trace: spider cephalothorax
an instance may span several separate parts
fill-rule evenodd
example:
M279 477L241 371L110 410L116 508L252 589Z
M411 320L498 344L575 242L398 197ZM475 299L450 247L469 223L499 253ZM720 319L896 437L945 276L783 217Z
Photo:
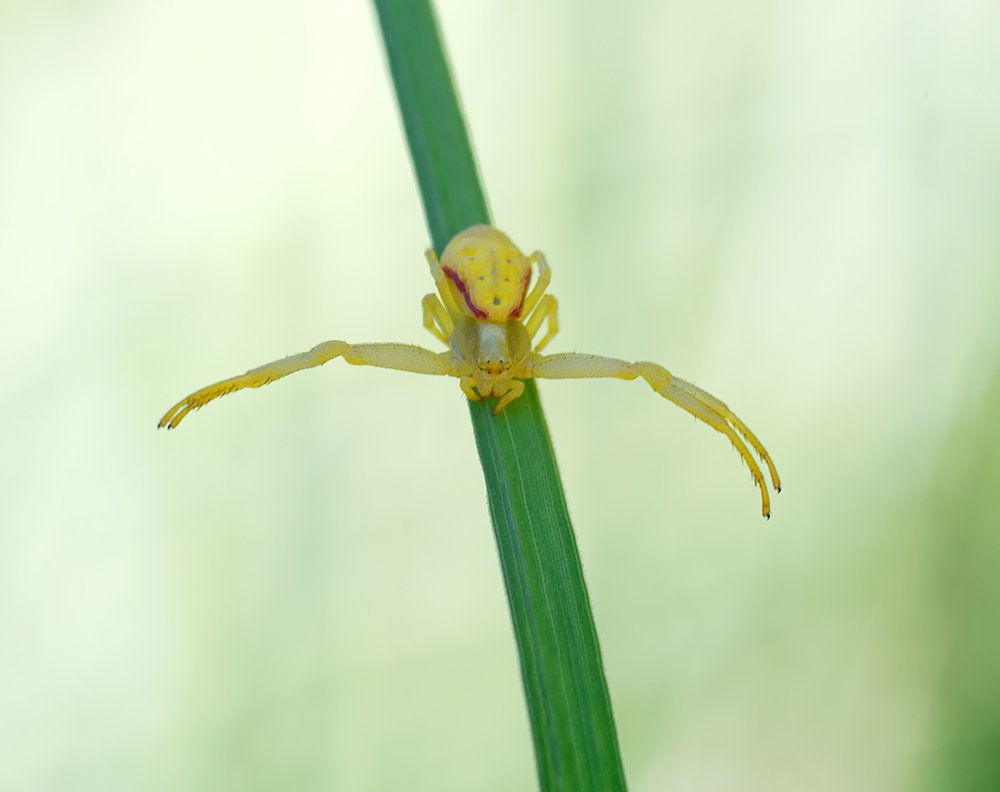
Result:
M244 388L256 388L297 371L320 365L340 356L354 365L368 365L432 375L449 375L459 379L461 389L471 400L498 397L493 414L497 414L524 392L524 379L616 378L630 380L642 377L656 392L728 437L748 466L761 493L763 516L770 515L770 502L766 482L751 447L767 467L775 490L780 491L780 479L769 455L754 434L723 402L695 385L672 375L660 365L578 353L544 355L540 352L558 332L557 300L546 292L551 274L544 255L537 251L526 257L506 235L491 226L477 225L460 232L448 243L439 261L432 249L425 253L438 291L423 298L423 325L449 348L440 354L417 346L396 343L352 344L341 341L324 342L305 353L281 359L201 389L177 403L161 419L159 427L175 428L187 413L220 396ZM531 344L544 322L546 331L539 342ZM532 267L537 265L537 278L531 287Z

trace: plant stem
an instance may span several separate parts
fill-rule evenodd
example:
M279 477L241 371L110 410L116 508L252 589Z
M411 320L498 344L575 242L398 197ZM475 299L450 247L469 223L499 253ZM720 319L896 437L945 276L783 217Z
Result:
M484 472L491 515L516 639L532 731L540 786L544 790L612 792L626 787L599 646L579 557L553 449L534 382L527 381L524 394L494 418L492 400L469 404L477 445ZM439 255L452 236L470 226L491 221L431 7L427 0L374 0L433 244Z

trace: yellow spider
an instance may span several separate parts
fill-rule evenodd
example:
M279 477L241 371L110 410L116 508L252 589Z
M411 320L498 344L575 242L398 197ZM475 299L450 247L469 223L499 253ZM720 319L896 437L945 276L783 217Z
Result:
M351 344L341 341L325 341L307 352L275 361L198 390L174 405L159 422L159 427L175 428L189 412L221 396L245 388L256 388L298 371L321 365L339 356L352 365L368 365L423 374L457 376L462 390L470 400L499 397L493 413L497 414L524 392L523 379L616 378L631 380L641 377L658 393L728 437L749 468L761 492L763 516L770 517L770 501L764 478L746 443L754 449L768 468L775 491L780 491L780 479L770 456L750 429L719 399L653 363L628 361L586 354L573 353L545 355L539 353L558 332L557 300L545 292L552 275L543 253L537 251L526 257L503 232L481 224L460 232L448 243L439 262L432 248L425 253L439 294L427 294L422 301L424 327L450 348L440 354L417 346L397 343ZM532 349L532 341L544 322L547 331ZM529 291L533 263L539 268L535 284Z

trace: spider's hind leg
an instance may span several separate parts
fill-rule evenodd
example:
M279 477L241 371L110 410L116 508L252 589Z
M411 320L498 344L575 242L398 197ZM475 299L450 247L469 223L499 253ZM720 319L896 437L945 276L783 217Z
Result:
M423 326L434 335L446 344L450 343L449 339L454 329L454 322L437 295L428 294L422 299L423 319Z
M548 319L547 331L540 342L534 347L534 351L538 352L546 346L558 332L558 324L557 301L555 297L549 294L544 294L549 284L551 277L551 271L544 254L540 251L536 251L528 258L529 264L535 264L539 270L534 286L525 298L521 311L529 337L533 338L546 318Z
M453 294L448 285L448 281L433 248L428 248L424 253L440 296L442 307L455 321L464 315L462 310L456 302Z
M548 320L546 333L534 348L535 353L541 351L552 339L558 332L559 328L558 317L558 303L554 295L548 294L541 298L536 307L524 323L529 336L533 339L544 321Z
M535 251L528 259L529 264L536 264L538 268L538 275L534 286L530 292L526 297L522 309L522 315L529 316L532 312L546 290L549 284L551 277L551 271L544 254L540 251Z

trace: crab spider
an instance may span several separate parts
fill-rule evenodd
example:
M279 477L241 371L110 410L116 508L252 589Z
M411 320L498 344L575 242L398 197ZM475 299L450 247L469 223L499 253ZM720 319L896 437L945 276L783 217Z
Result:
M653 390L726 436L746 463L761 494L763 516L770 517L769 495L763 474L750 449L757 453L768 469L774 489L780 492L780 480L771 457L748 427L719 399L652 362L633 362L587 354L568 353L549 355L539 354L559 330L557 300L546 292L552 274L541 251L525 256L503 232L481 224L460 232L447 245L439 261L432 248L425 253L438 292L423 297L423 326L448 346L448 351L437 353L417 346L393 343L351 344L341 341L326 341L305 352L278 360L198 390L174 405L159 422L159 427L176 428L188 413L221 396L246 388L256 388L298 371L323 364L338 357L353 365L368 365L429 375L454 376L468 399L499 398L493 411L496 415L523 393L525 378L572 379L599 378L644 379ZM534 264L538 272L534 285L529 289ZM545 332L533 347L533 340L544 324Z

